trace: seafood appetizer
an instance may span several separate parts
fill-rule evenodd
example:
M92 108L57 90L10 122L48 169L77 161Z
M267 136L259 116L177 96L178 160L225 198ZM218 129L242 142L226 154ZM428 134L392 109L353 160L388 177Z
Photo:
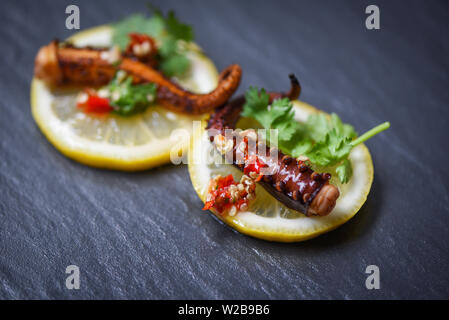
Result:
M193 42L193 32L190 26L180 22L172 11L165 16L158 9L150 19L138 14L115 24L96 28L79 33L63 42L53 41L39 49L35 61L35 77L32 84L32 112L37 123L48 139L62 152L73 159L92 166L123 170L142 170L167 162L177 141L170 136L177 129L192 130L192 121L226 103L238 87L242 72L238 65L230 65L218 75L212 63Z
M294 75L290 75L291 89L285 93L268 92L251 87L243 97L239 97L216 109L204 126L205 131L196 133L189 154L189 170L194 187L205 204L203 210L211 210L217 217L241 232L260 238L279 241L298 241L308 239L332 229L350 219L363 204L370 189L373 176L373 168L369 151L362 143L390 126L387 121L358 137L353 127L343 123L336 114L329 115L297 100L301 91L300 84Z
M146 35L132 34L129 46L123 54L115 47L108 49L78 48L68 45L60 45L55 41L40 49L35 61L35 76L50 85L56 86L65 84L94 86L107 85L96 92L93 88L87 88L85 93L81 95L79 105L85 107L85 112L106 112L115 111L124 115L140 111L143 103L145 107L154 102L166 108L180 113L193 114L201 114L211 111L226 102L237 88L240 80L241 70L238 65L232 65L228 67L220 74L217 87L211 92L206 94L195 94L182 88L151 66L155 62L152 58L152 52L156 51L153 39ZM134 55L136 46L147 48L144 55ZM136 100L136 104L123 103L124 98ZM143 99L138 99L136 92L147 94ZM129 97L124 97L122 87L126 88L129 93ZM139 42L134 41L139 38Z

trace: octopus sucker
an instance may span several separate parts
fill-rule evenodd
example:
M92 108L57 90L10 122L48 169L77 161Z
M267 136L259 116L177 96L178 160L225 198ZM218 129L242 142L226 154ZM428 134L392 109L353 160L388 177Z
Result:
M99 86L104 85L111 81L118 70L123 70L130 75L135 83L149 82L157 84L157 103L174 112L192 114L200 114L209 112L228 101L238 87L240 82L242 71L239 65L235 64L229 66L220 73L218 84L214 90L206 94L196 94L186 90L165 77L162 73L152 67L147 63L121 55L112 49L77 48L70 45L59 45L57 41L53 41L48 45L41 48L36 56L34 69L36 77L44 81L51 86L70 85Z
M271 194L278 200L288 207L292 209L303 213L307 216L317 215L322 216L328 215L334 208L337 200L340 194L338 188L329 183L330 174L326 173L322 174L313 171L309 165L304 161L284 154L277 149L272 150L267 146L266 154L270 154L270 150L276 154L274 161L260 155L257 155L261 160L273 167L273 174L269 175L264 175L262 179L258 182ZM241 96L232 100L219 108L211 115L206 129L215 129L215 131L224 136L226 129L235 129L245 102L245 98ZM286 93L269 92L270 102L276 99L287 97L291 100L295 100L299 97L301 90L300 84L296 77L292 74L290 76L291 89ZM235 140L233 140L232 153L233 164L242 171L243 167L235 162L237 152L238 152ZM211 135L211 142L216 141Z

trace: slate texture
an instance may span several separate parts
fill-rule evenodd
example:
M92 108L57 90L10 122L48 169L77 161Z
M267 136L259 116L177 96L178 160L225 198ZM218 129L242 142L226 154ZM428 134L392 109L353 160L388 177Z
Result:
M368 200L356 217L335 231L304 243L282 244L258 240L234 232L201 210L202 204L192 188L186 167L168 165L142 173L123 173L89 168L65 158L48 143L35 124L30 113L29 93L34 57L39 47L55 38L63 39L73 33L65 28L65 6L76 3L81 9L81 29L113 21L132 13L145 10L145 1L6 1L0 4L0 40L2 44L0 63L0 298L87 299L174 299L248 299L358 299L449 298L449 198L448 194L449 46L449 4L444 1L374 1L381 10L381 30L365 29L365 8L371 1L153 1L164 10L173 8L183 20L194 25L197 41L220 69L231 63L239 62L244 70L240 93L253 84L278 91L288 85L287 74L294 71L299 77L303 87L302 99L329 112L334 111L361 132L388 119L393 127L367 144L371 151L375 167L374 183ZM79 266L81 271L81 290L65 289L65 267L72 264ZM365 268L372 264L380 266L381 290L367 290Z

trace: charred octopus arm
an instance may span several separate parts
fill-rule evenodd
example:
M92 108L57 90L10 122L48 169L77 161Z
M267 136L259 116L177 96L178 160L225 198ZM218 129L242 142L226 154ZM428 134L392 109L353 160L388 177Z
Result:
M258 143L255 132L238 145L235 138L231 139L226 152L230 155L234 165L244 172L255 178L255 174L250 171L254 168L254 161L270 167L271 174L260 175L256 181L260 179L259 183L277 199L290 208L302 212L307 216L312 215L324 216L330 213L335 206L339 193L338 189L333 185L329 184L330 174L326 173L320 174L313 171L302 159L296 159L284 154L280 151ZM238 97L227 104L217 109L211 116L208 123L207 129L214 129L219 134L210 137L216 147L220 148L219 143L223 141L226 129L234 129L239 118L245 101L245 97ZM297 99L300 93L300 85L294 75L290 75L291 84L292 86L289 92L285 94L279 93L270 93L270 100L287 97L293 100ZM252 151L248 148L251 138L256 148ZM263 148L264 152L258 152L258 148ZM236 161L240 158L246 161ZM247 160L251 159L252 164ZM217 135L221 138L217 140Z
M200 114L208 112L225 103L232 95L239 85L241 74L241 68L237 65L231 65L221 72L217 86L212 92L205 94L195 94L183 89L168 79L161 73L135 57L128 52L123 55L116 49L76 48L72 46L61 46L55 41L41 48L38 53L35 62L35 76L52 86L65 85L75 85L98 86L106 84L112 80L117 70L123 70L133 77L134 83L151 82L157 84L157 102L168 109L177 112L191 114Z

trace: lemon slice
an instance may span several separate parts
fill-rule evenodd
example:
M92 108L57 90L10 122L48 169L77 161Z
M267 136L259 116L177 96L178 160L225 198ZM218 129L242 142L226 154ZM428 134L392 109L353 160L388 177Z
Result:
M256 200L250 204L248 211L240 212L234 216L225 215L223 216L212 210L215 215L230 226L244 234L267 240L283 242L291 242L307 240L334 229L347 221L355 215L364 203L370 190L373 178L373 165L370 153L365 144L360 144L352 150L349 158L353 167L353 176L348 184L341 185L331 180L339 189L341 194L334 209L327 217L307 217L300 213L288 208L273 197L261 186L257 184L256 191ZM206 198L209 180L219 174L223 176L232 173L237 182L242 175L241 171L229 164L224 164L219 153L207 152L212 146L204 129L207 123L203 122L203 127L194 131L189 153L189 171L193 187L203 202ZM301 122L305 121L310 114L320 112L319 110L303 102L294 101L295 119Z
M183 129L192 132L192 121L201 118L177 114L156 106L148 108L144 113L129 117L123 117L112 114L98 116L84 113L76 108L76 91L52 91L41 81L34 78L31 85L31 105L33 117L41 130L50 142L60 151L67 156L81 163L97 167L130 171L147 169L170 161L170 152L175 148L185 149L188 143L179 143L179 136L171 136L175 129ZM208 93L216 87L218 80L218 73L214 65L201 51L195 44L191 44L188 56L191 62L191 69L188 75L182 79L176 79L181 86L196 93ZM111 45L112 28L108 26L100 26L76 34L68 39L78 46L107 46Z

